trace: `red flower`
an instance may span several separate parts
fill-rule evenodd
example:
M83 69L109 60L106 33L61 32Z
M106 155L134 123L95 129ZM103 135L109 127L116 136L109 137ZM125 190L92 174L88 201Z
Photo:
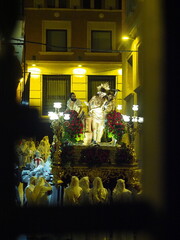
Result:
M115 111L111 111L108 115L107 113L107 128L108 132L112 134L115 139L120 140L121 140L122 137L125 132L125 125L123 121L123 119L121 113L117 112L114 110Z
M64 124L64 128L66 139L71 140L69 141L74 141L74 142L76 141L76 137L79 136L79 138L81 133L82 135L83 131L83 125L81 121L78 117L78 116L77 112L73 110L70 110L65 112L70 114L69 126L66 125L68 124Z

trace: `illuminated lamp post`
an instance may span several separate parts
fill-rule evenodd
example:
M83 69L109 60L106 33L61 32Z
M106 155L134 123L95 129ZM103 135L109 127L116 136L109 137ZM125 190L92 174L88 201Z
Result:
M128 135L129 133L130 139L130 145L134 150L134 144L136 133L141 131L142 127L142 123L144 122L144 118L142 117L138 117L138 114L137 114L139 107L138 105L133 105L132 110L134 111L134 115L132 116L127 115L123 115L123 119L126 124Z
M63 182L62 181L61 179L63 175L63 172L61 164L61 152L62 152L60 148L62 143L63 131L63 126L64 120L68 120L70 119L69 114L65 114L62 112L60 112L60 108L62 107L62 103L58 102L55 102L54 105L55 112L49 112L48 115L50 119L51 123L50 127L53 129L53 141L51 151L52 168L52 172L55 185L58 185Z

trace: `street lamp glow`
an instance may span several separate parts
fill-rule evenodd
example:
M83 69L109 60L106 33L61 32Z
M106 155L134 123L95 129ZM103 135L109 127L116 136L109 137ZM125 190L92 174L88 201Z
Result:
M122 105L117 105L117 110L122 110Z
M53 115L54 112L50 111L52 112L48 112L48 113L49 118L52 114Z
M138 107L140 106L137 105L133 105L132 110L134 111L138 111Z
M128 40L131 39L127 36L124 36L123 35L122 40Z
M82 68L77 68L73 69L73 74L78 75L84 75L86 72L86 70Z
M62 107L62 103L60 102L54 102L54 108L59 109Z
M139 123L143 123L144 122L144 118L143 117L139 117L138 120Z
M58 119L58 115L54 112L48 112L48 117L49 115L50 120L57 120Z
M118 70L118 74L121 75L122 75L122 68Z
M40 75L41 71L38 67L34 66L33 66L29 68L28 67L28 72L30 72L33 77L34 78L38 78Z
M130 122L130 116L126 115L121 115L123 116L123 120L126 122Z
M70 114L64 114L64 120L69 120L70 118Z
M138 117L134 116L132 116L132 122L138 122Z

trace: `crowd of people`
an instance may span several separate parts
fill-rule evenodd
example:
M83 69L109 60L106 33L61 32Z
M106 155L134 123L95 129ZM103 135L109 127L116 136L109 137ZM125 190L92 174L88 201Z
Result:
M18 205L26 205L30 198L31 193L36 184L35 183L39 182L36 188L35 195L37 196L37 190L42 184L43 186L43 181L47 182L51 185L53 178L51 171L50 145L48 136L44 136L39 143L31 138L27 139L23 138L18 143L17 141L15 151L16 149L17 164L15 167L15 178L17 183L16 190L16 201ZM28 196L25 195L27 191ZM42 202L39 199L38 202Z
M40 141L41 142L35 141L35 140L31 138L27 139L24 138L19 141L16 145L16 153L18 158L19 166L22 167L26 166L26 165L31 163L34 158L37 157L35 158L41 157L41 158L45 163L48 158L50 154L50 145L49 138L48 136L44 136ZM37 161L36 164L37 166Z
M58 197L57 194L58 188L53 186L43 177L39 177L31 176L28 184L25 189L24 194L25 194L24 199L24 205L27 206L54 205L73 206L96 205L101 205L113 203L115 204L120 202L124 202L131 201L133 197L132 192L126 188L124 179L118 179L116 185L112 191L104 187L101 177L95 177L91 186L88 175L80 179L76 176L72 176L69 184L64 189L61 193L61 197Z
M38 177L32 176L29 181L29 183L25 189L24 201L24 205L31 206L39 206L48 205L49 203L48 195L50 195L52 191L52 187L50 183L48 183L44 177Z
M89 205L87 204L94 205L105 204L122 202L131 201L132 197L132 192L125 187L125 181L122 179L118 179L116 185L111 193L110 189L105 188L103 185L102 179L99 177L95 177L92 183L92 187L90 187L90 183L89 178L88 176L83 177L79 180L80 179L76 176L72 176L69 186L64 189L64 193L63 202L64 205L70 205L74 206L81 205Z
M50 147L47 135L46 135L38 145L31 139L27 140L23 139L20 145L18 145L17 150L20 161L22 163L21 177L20 175L22 186L23 184L21 204L19 198L19 204L24 206L55 205L60 205L68 206L70 205L75 206L86 205L88 204L93 205L102 204L117 203L120 201L127 201L131 200L133 195L130 190L126 189L125 182L123 179L118 179L116 185L113 190L108 189L103 186L102 178L98 177L95 177L91 184L88 176L83 177L80 179L76 176L72 176L70 181L67 185L63 185L58 187L53 184L53 176L51 170L51 162Z

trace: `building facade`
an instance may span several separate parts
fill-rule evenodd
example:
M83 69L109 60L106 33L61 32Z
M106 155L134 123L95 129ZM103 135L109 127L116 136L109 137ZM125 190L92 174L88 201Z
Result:
M39 0L29 1L25 1L25 57L25 66L26 76L19 86L20 95L22 96L25 89L29 88L29 97L24 97L24 101L32 107L38 109L40 115L43 119L47 119L48 111L53 111L53 103L57 101L62 102L62 111L66 110L66 103L69 97L69 92L75 92L76 96L83 102L83 107L85 112L87 112L87 107L84 103L88 101L97 91L96 87L102 83L109 82L111 88L121 90L117 96L117 104L122 104L122 54L118 47L121 40L124 5L123 1L118 0L110 1L97 1L93 0L89 1L73 0L68 1L56 0Z
M123 26L123 36L120 48L124 50L122 53L122 73L123 71L122 80L122 85L123 113L130 116L134 116L143 117L143 78L144 80L143 73L143 31L142 14L143 0L125 0L125 11L123 21L124 19ZM142 159L143 138L142 123L134 123L135 137L134 143L135 145L135 151L138 159ZM138 105L138 111L134 112L132 108L134 105ZM125 141L127 142L130 140L126 139Z
M121 46L125 50L122 55L123 69L123 95L124 105L127 114L132 114L131 109L132 104L138 104L141 111L142 103L142 95L143 73L143 62L142 55L143 57L142 28L142 21L141 0L137 0L131 1L127 0L126 3L125 20L123 26L123 33L125 37Z

